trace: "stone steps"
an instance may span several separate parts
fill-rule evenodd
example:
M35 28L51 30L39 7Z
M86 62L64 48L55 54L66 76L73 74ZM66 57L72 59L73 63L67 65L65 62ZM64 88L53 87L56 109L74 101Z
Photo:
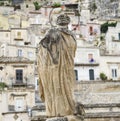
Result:
M87 113L100 113L105 112L105 113L109 112L107 113L112 112L120 112L120 104L116 103L112 103L108 104L90 104L84 105L85 111Z
M87 113L85 116L84 121L120 121L120 112L103 112L99 113Z
M120 112L104 112L100 113L89 113L85 114L84 119L80 119L82 118L79 116L75 118L70 118L73 120L67 120L70 121L120 121ZM43 116L37 116L39 117L34 117L30 120L33 121L46 121L47 117ZM73 117L75 116L70 116ZM52 121L51 119L50 121ZM59 121L58 119L57 121Z

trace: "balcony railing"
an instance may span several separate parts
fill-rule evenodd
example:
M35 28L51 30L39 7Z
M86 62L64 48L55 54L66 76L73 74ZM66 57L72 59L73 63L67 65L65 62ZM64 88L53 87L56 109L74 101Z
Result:
M14 83L12 83L12 87L22 87L20 86L25 87L27 86L27 83L19 82L21 83L16 82Z
M79 62L76 61L75 64L75 66L99 66L99 61L97 61L92 59L90 60Z
M23 38L14 38L15 41L23 41Z
M26 82L14 82L10 85L8 85L8 88L12 88L16 87L14 88L19 87L32 88L35 88L35 85L33 84L29 84Z

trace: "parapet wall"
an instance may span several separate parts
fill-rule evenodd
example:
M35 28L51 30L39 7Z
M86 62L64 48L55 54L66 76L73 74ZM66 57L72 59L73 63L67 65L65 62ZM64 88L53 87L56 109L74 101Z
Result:
M75 100L78 102L80 102L84 104L105 104L118 103L116 104L120 103L120 81L85 81L83 82L78 82L76 83L75 92Z

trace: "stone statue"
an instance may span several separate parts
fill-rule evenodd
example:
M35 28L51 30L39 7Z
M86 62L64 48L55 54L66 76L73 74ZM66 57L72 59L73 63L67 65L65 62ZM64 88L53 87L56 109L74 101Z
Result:
M63 14L62 14L57 18L57 22L58 27L50 29L45 36L40 42L38 52L38 70L39 78L40 92L40 96L43 101L45 101L46 111L46 115L49 116L60 116L73 115L75 111L75 104L73 98L73 90L75 81L74 64L74 59L76 48L76 41L74 36L72 32L68 30L68 24L70 23L70 19L67 15Z

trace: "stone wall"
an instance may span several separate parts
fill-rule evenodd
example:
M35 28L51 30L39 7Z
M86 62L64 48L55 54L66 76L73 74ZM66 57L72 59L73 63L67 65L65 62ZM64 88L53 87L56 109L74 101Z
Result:
M120 103L120 81L86 81L82 82L83 81L79 82L76 84L75 91L75 100L78 102L80 102L84 104L107 104L116 103Z
M29 117L28 116L27 112L23 111L25 112L13 112L3 113L2 116L2 120L0 121L30 121Z

